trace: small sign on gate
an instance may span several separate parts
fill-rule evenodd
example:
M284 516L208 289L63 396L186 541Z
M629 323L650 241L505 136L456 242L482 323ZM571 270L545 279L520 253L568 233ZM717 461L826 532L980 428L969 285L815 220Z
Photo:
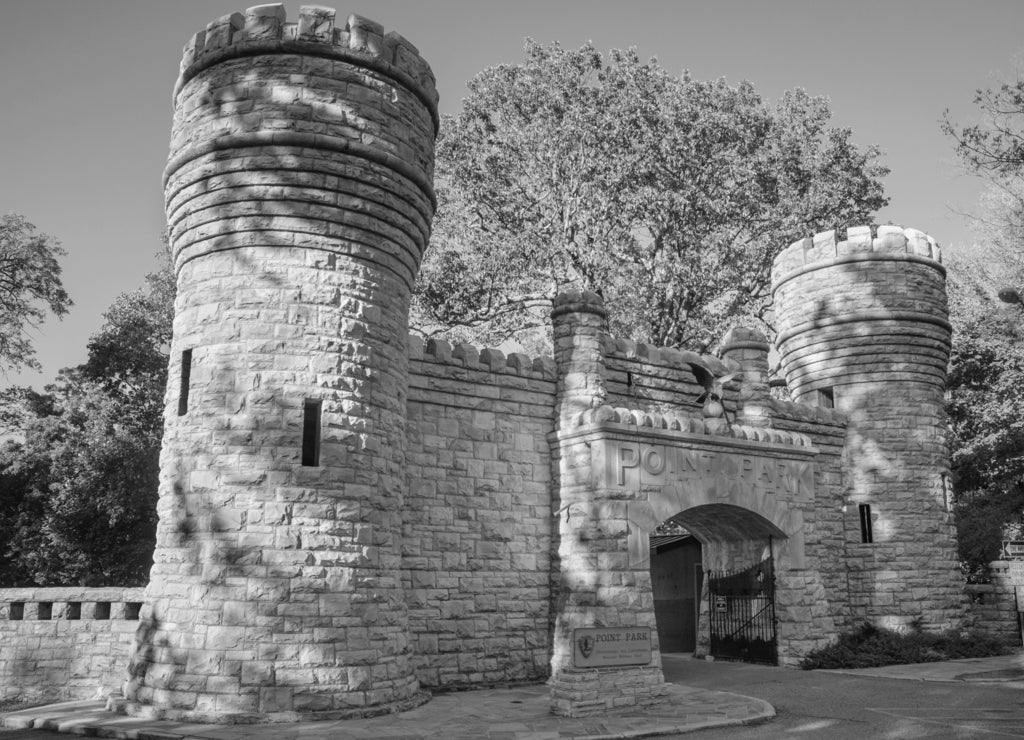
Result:
M727 596L717 596L717 594L714 598L714 608L715 612L720 613L724 613L728 611L727 602Z

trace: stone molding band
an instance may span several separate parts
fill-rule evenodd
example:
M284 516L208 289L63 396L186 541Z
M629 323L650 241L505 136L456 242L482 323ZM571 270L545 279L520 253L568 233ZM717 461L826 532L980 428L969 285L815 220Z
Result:
M559 294L554 300L552 306L551 317L555 318L570 313L590 313L606 319L608 315L601 297L593 291L576 289Z
M889 321L906 321L927 324L939 327L950 333L953 329L949 321L924 312L910 311L892 311L880 309L858 312L843 316L818 319L796 325L778 334L777 343L782 343L805 332L842 325L864 322Z
M350 201L357 199L368 201L383 212L405 221L406 225L399 225L380 216L371 217L384 221L413 240L426 244L430 236L429 215L424 218L417 218L398 208L394 204L381 199L369 197L366 193L357 193L337 187L323 187L307 185L295 185L280 178L277 182L267 185L225 187L214 190L203 190L203 179L183 185L169 198L167 208L169 215L167 219L170 230L175 234L188 218L198 213L225 206L233 206L267 202L262 187L269 187L284 192L280 200L318 208L343 210L345 206L327 200L323 197L313 197L310 193L325 194ZM202 205L190 211L187 207L191 202L205 197L210 200L209 205ZM348 182L375 188L374 183L352 177ZM423 216L416 204L407 204L413 206L417 215Z
M869 262L912 262L936 269L943 277L947 276L945 266L930 257L913 254L890 253L870 252L871 253L854 254L817 261L793 270L774 281L772 287L773 296L781 286L791 280L814 271L847 264Z
M823 339L810 334L800 336L798 340L779 350L779 358L783 364L796 363L803 365L834 361L864 354L864 345L870 340L872 346L878 349L878 354L893 356L897 354L905 356L941 358L943 366L948 362L950 343L940 327L934 327L926 330L918 325L915 333L893 331L868 337L865 333L845 334L841 337L829 336Z
M720 353L724 353L736 350L754 350L767 352L771 347L767 342L755 341L734 341L727 344L723 344L720 348Z
M430 180L420 171L391 154L347 139L320 134L274 131L260 131L248 133L220 136L197 145L192 145L172 157L165 168L163 178L165 188L176 171L189 162L214 152L240 148L251 148L275 146L284 146L331 151L367 160L386 167L404 176L419 188L435 210L437 205L436 196Z

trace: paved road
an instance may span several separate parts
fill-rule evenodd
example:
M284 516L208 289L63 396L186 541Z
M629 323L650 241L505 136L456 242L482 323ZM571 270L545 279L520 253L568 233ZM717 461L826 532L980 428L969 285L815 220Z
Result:
M777 718L759 726L702 731L679 736L691 740L794 738L845 740L924 738L1024 738L1024 690L1001 684L976 684L906 680L856 676L722 662L710 663L682 657L663 656L666 679L699 688L734 692L767 700L776 708Z
M835 740L896 740L926 738L1024 738L1024 692L1019 685L923 681L803 671L724 662L708 663L687 657L663 656L666 679L697 688L732 692L766 700L776 708L777 717L770 722L754 726L702 731L676 736L684 740L728 740L785 738ZM0 740L60 740L69 736L46 731L0 730Z

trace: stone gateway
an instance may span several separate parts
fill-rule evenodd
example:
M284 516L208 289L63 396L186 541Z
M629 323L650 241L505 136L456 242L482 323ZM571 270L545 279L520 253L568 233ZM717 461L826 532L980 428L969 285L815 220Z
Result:
M178 287L161 467L158 542L121 706L130 713L193 721L247 722L349 717L404 710L427 700L430 691L549 679L553 711L574 717L658 700L665 692L658 639L676 616L654 604L692 603L688 621L698 656L760 640L787 666L863 619L894 627L918 620L931 630L959 624L964 605L945 484L948 463L941 399L950 338L941 256L934 240L917 231L888 226L820 233L782 251L773 272L779 355L793 402L769 394L767 340L756 330L731 330L714 357L609 337L603 305L592 292L565 293L553 303L554 360L409 337L408 304L434 213L433 148L438 122L434 76L412 43L364 18L306 6L290 24L281 5L263 5L215 20L187 44L175 93L171 153L165 176L167 214ZM695 593L670 598L653 593L651 534L669 521L700 543L698 573L679 574ZM741 607L769 615L769 633L745 633Z

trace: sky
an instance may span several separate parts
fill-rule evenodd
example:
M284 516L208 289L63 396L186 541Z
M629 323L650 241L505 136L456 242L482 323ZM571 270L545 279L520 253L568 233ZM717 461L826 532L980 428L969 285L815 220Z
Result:
M961 123L976 118L973 91L1013 77L1024 52L1024 1L848 0L631 0L627 2L568 0L493 2L485 0L348 0L338 14L359 13L401 33L419 48L437 75L442 114L458 112L468 79L486 67L521 61L524 37L576 47L590 40L600 49L636 47L643 58L655 57L670 72L689 70L696 79L749 80L768 101L797 86L830 99L834 125L851 128L857 145L879 144L891 173L885 181L890 204L875 220L922 229L945 245L972 245L972 226L965 214L974 211L984 183L964 173L939 125L946 108ZM0 0L0 213L19 213L65 247L64 284L76 304L62 321L50 318L33 337L42 371L0 374L0 385L42 385L53 380L59 369L85 361L87 339L101 327L103 313L119 294L142 287L145 274L153 269L164 226L161 174L167 157L172 109L171 96L184 43L212 19L247 7L233 0ZM300 2L286 2L289 21L297 18Z

